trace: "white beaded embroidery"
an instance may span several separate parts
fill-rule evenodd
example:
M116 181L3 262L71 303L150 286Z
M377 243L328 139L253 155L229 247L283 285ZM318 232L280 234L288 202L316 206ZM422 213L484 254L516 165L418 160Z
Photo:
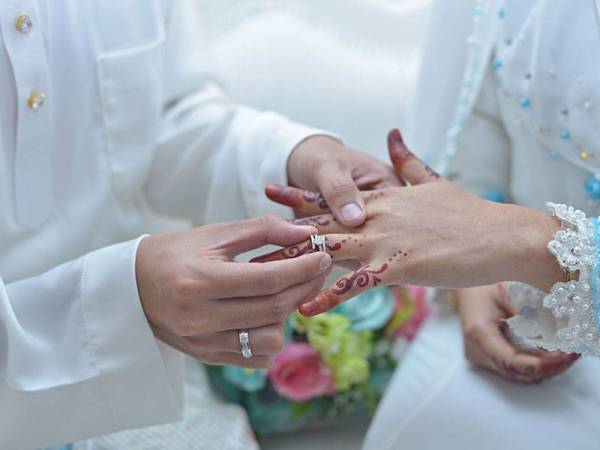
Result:
M595 319L592 279L595 249L593 223L583 212L562 204L547 203L547 207L554 216L561 220L563 226L548 245L550 252L555 255L559 265L568 272L579 272L578 280L574 280L556 283L548 294L522 283L509 283L508 291L512 301L520 309L519 314L507 320L512 337L517 344L527 347L541 347L551 351L558 350L600 356L600 334Z

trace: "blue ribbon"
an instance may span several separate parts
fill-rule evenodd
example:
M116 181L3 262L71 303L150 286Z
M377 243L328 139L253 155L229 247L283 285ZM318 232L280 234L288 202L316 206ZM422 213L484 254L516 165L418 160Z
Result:
M597 218L592 218L594 246L594 260L592 270L592 290L593 300L594 320L597 328L600 330L600 230L599 232L600 224L600 220Z

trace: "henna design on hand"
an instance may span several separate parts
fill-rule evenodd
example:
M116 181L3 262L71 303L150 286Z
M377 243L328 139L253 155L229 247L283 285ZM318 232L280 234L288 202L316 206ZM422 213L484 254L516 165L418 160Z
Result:
M385 262L379 269L369 270L369 264L355 271L347 277L340 278L333 289L331 289L332 294L341 295L346 293L356 285L359 287L367 287L372 280L374 288L383 280L377 276L383 273L388 269L389 265Z

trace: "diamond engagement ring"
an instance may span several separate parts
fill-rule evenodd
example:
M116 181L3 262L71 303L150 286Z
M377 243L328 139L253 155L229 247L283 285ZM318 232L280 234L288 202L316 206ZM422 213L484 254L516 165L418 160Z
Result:
M317 235L311 235L311 241L312 249L327 253L327 241L325 236Z
M249 331L247 330L240 330L239 333L239 340L241 352L242 356L247 359L252 358L253 354L251 348L250 349Z

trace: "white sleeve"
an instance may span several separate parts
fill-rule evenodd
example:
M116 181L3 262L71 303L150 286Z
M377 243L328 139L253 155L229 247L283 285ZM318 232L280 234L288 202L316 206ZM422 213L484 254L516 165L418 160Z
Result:
M508 201L510 197L510 139L502 122L494 75L490 69L486 74L476 103L472 113L467 120L457 142L457 152L450 165L448 174L456 182L477 195L488 197L497 196L501 193L504 200Z
M179 418L181 403L181 361L178 353L156 342L148 325L139 299L135 275L135 259L139 239L96 250L83 257L59 266L39 276L7 284L0 283L0 409L0 448L21 449L44 447L119 430L175 420Z
M268 183L287 184L287 160L291 152L300 142L313 135L329 134L291 121L276 113L260 111L237 104L226 96L223 90L211 76L211 62L207 60L209 52L203 52L201 39L198 32L197 1L177 0L169 4L165 61L165 109L160 138L146 188L147 196L151 205L158 211L191 218L196 224L227 220L236 220L267 213L290 214L287 209L267 201L263 192Z

